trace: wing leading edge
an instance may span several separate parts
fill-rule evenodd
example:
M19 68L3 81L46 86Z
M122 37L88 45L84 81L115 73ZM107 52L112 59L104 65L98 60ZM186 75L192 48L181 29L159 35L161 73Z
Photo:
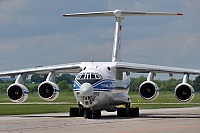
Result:
M200 75L200 70L194 69L181 68L175 67L163 66L144 64L133 63L125 62L115 62L116 68L118 70L126 72L139 73L150 73L148 72L162 73L181 74L185 74ZM63 73L77 73L84 69L82 67L85 65L81 64L84 62L78 62L76 63L72 63L56 65L46 66L37 67L33 68L21 69L17 70L5 71L0 72L0 76L10 76L22 74L28 74L26 75L33 74L46 74L50 72Z
M77 63L73 63L63 64L57 65L45 66L41 66L33 68L22 69L16 70L6 71L0 72L0 76L13 76L21 74L28 74L26 75L33 74L46 74L50 72L63 73L76 73L81 71L82 70L81 65L81 63L79 62Z
M193 69L181 68L176 67L160 66L156 65L142 64L133 63L123 62L117 62L116 65L116 69L118 70L130 72L137 73L150 73L148 72L162 73L179 74L185 74L200 75L200 70Z

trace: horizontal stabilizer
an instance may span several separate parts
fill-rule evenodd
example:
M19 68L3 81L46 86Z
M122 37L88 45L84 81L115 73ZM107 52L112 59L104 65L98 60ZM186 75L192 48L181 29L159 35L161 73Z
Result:
M130 11L114 10L116 11L111 11L95 12L91 12L81 13L65 14L62 16L67 17L87 17L102 16L113 16L123 18L125 16L171 16L184 15L181 13L176 13L160 12L142 12Z

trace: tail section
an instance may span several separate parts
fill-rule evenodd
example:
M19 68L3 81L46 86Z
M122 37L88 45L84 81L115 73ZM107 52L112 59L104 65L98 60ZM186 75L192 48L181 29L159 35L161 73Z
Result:
M154 16L169 16L184 15L181 13L174 13L158 12L142 12L130 11L114 10L116 11L111 11L95 12L79 13L67 14L63 14L64 17L89 17L104 16L113 16L118 18L122 18L126 16L146 16L144 15L149 16L147 15Z
M113 48L112 57L112 62L120 62L121 60L120 56L121 50L121 20L126 16L171 16L184 15L181 13L175 13L157 12L140 12L130 11L114 10L116 11L112 11L94 12L81 13L67 14L62 15L65 17L88 17L105 16L114 16L116 19L115 31L114 38Z

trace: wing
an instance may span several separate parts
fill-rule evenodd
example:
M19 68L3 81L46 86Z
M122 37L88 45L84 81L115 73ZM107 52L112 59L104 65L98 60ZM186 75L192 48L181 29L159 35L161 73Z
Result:
M116 69L119 70L128 72L139 73L147 73L151 72L160 73L179 74L187 74L200 75L200 70L193 69L179 68L175 67L161 66L156 65L140 64L135 63L121 62L117 62L116 65Z
M6 71L0 72L0 76L13 76L21 74L27 74L25 75L34 74L46 74L53 71L53 72L60 73L76 73L81 71L82 70L81 65L81 63L77 62L79 63L73 63L63 64L57 65L47 66L43 66L45 67L39 66L34 68L22 69L16 70Z

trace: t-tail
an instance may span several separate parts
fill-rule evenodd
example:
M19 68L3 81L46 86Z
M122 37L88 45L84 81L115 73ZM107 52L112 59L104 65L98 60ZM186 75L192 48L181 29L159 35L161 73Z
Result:
M169 16L184 15L181 13L176 13L158 12L142 12L130 11L115 10L113 11L94 12L80 13L69 14L65 14L62 16L67 17L88 17L105 16L114 16L116 19L115 29L114 38L113 46L112 57L112 62L120 62L121 60L120 54L121 52L121 30L122 28L121 24L122 18L123 20L125 16Z

